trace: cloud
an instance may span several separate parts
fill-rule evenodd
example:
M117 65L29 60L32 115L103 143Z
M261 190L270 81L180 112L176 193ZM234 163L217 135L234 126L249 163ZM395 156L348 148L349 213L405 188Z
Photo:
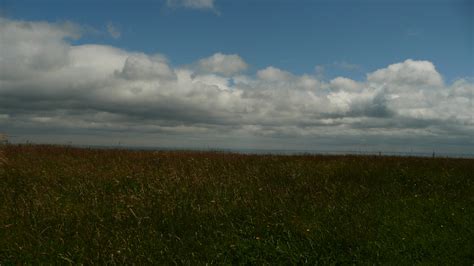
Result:
M5 80L18 79L25 75L32 75L62 67L67 64L67 56L69 45L66 39L71 38L76 39L80 37L81 32L81 28L75 24L69 22L52 24L44 22L11 21L0 17L0 35L2 39L0 63L0 79Z
M63 135L75 136L86 144L99 140L107 144L114 137L127 138L137 144L157 143L161 145L195 145L207 141L225 147L232 145L239 147L268 147L317 148L343 145L346 149L366 138L370 145L393 145L392 149L404 141L422 148L439 143L446 148L472 150L474 129L472 102L474 86L471 80L462 78L446 85L432 62L409 59L368 73L366 80L357 81L344 77L338 77L327 82L319 79L317 75L298 75L270 65L251 74L241 74L249 67L239 55L218 53L181 67L171 65L163 55L127 51L110 46L89 44L73 45L69 39L80 37L80 28L71 25L41 22L29 22L0 19L0 32L2 39L0 63L0 128L21 136L35 137L42 140L57 141Z
M338 90L342 90L351 91L359 89L363 87L363 84L361 84L351 79L343 77L338 77L330 81L331 88Z
M166 4L170 7L182 7L196 9L214 9L214 0L167 0Z
M292 78L292 74L286 71L270 66L266 68L258 71L257 73L257 77L263 80L268 81L272 81L276 82L281 81L286 81L291 79Z
M106 25L107 31L112 38L117 39L121 37L121 32L113 23L109 22Z
M235 54L228 55L220 53L217 53L209 57L198 60L198 65L199 69L205 72L216 73L222 74L228 76L236 74L244 70L248 67L247 63L239 56Z
M148 56L144 54L135 54L127 57L121 71L116 72L117 76L130 80L150 80L155 79L157 80L162 79L164 80L175 77L173 72L168 65L165 58L160 55Z
M405 62L389 65L387 68L381 69L367 75L367 80L370 82L380 84L387 83L399 86L405 85L410 87L415 86L433 86L438 87L443 86L443 79L436 69L432 62L426 61L419 61L408 59Z
M326 70L324 66L322 65L316 65L314 69L316 76L319 79L323 79L325 75L325 70Z

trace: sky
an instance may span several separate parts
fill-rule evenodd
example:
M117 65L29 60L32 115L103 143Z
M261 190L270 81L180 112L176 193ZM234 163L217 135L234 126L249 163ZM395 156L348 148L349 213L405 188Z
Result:
M450 153L469 153L474 151L474 127L472 98L474 89L474 2L467 0L380 0L333 0L307 1L289 0L134 0L92 0L0 0L0 131L9 134L13 142L66 143L89 145L123 145L157 147L349 151L438 151Z

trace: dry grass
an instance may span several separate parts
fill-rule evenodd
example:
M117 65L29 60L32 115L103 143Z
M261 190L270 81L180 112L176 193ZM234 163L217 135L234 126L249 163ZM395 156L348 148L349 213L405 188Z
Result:
M3 150L3 146L2 148L0 144L0 166L3 166L7 161L6 156Z
M3 149L4 149L4 145L7 140L7 139L6 135L2 134L0 134L0 166L4 165L7 161L7 159L5 153Z
M293 156L247 155L199 152L157 152L81 149L66 147L22 145L8 145L4 148L10 162L0 172L0 265L21 264L206 264L399 264L472 265L474 261L474 160L361 156Z

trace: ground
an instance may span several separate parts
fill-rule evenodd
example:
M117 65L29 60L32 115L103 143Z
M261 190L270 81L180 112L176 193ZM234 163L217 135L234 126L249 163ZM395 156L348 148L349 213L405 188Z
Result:
M462 159L366 156L327 156L305 155L291 156L234 154L214 152L101 150L39 145L7 145L4 149L7 161L0 169L0 264L35 263L109 263L202 264L206 263L263 264L376 264L415 263L469 265L474 264L474 159Z

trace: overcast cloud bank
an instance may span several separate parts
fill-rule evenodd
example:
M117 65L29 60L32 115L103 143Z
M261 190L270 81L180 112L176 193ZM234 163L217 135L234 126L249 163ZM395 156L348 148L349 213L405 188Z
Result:
M445 147L462 151L471 150L474 146L474 127L472 98L474 91L472 80L460 79L447 83L431 61L408 59L368 73L362 82L341 77L327 81L319 79L317 73L298 75L272 66L247 74L248 64L240 55L217 53L180 67L172 66L164 55L132 52L105 45L72 45L70 40L80 38L81 27L71 23L53 23L20 21L0 18L0 130L31 136L40 133L47 142L46 135L77 134L76 138L86 142L96 137L105 140L110 136L142 136L141 144L151 143L163 145L189 144L203 142L229 147L248 146L283 147L318 148L323 144L352 146L362 142L366 145L406 145L429 149ZM212 5L213 1L201 1L203 5ZM163 136L159 142L154 141L156 136ZM259 140L258 146L251 140Z

